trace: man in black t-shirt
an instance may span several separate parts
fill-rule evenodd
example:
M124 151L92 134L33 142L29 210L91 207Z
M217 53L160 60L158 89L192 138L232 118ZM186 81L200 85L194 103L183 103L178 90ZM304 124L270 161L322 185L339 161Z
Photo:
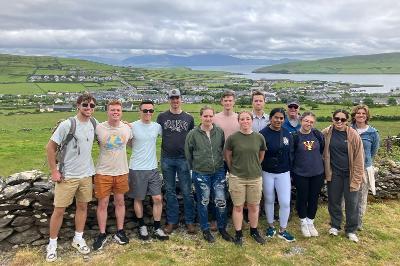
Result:
M182 98L179 89L174 89L168 92L170 109L158 115L157 122L162 126L161 166L165 185L166 213L167 224L164 230L168 234L178 227L179 219L179 207L176 192L176 176L178 176L180 188L183 197L184 207L184 215L188 233L195 234L196 230L194 223L195 216L194 209L194 204L192 190L192 182L189 169L189 166L184 154L184 145L186 136L189 131L194 128L194 120L192 116L181 109Z

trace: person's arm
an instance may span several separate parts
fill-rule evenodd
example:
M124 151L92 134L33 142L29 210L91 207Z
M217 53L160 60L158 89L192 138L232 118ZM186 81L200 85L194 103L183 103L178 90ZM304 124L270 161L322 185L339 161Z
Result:
M353 152L353 166L354 170L353 175L354 183L351 179L350 186L350 190L351 192L355 191L359 191L361 185L363 181L364 171L364 151L362 141L360 137L357 132L355 139L354 137Z
M58 145L57 143L50 139L46 147L47 159L49 168L51 172L51 175L52 181L56 182L60 182L62 180L62 176L60 172L59 172L57 168L56 157L56 152Z
M184 150L186 159L188 162L190 169L194 168L193 167L193 150L192 135L190 131L189 133L186 137L185 141Z
M224 157L228 167L229 171L231 170L232 164L232 150L226 149L225 147L224 153Z
M259 163L261 163L264 159L265 154L265 150L260 150L259 153Z
M379 132L378 134L377 130L374 135L374 136L371 146L371 158L373 159L377 153L379 148L380 142Z

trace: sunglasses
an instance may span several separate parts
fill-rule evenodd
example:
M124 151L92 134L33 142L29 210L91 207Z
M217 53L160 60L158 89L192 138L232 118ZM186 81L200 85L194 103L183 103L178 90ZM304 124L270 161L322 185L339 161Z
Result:
M144 109L140 111L144 112L142 113L154 113L154 109Z
M333 119L335 122L339 122L339 121L343 122L343 123L347 121L347 119L345 118L334 117Z
M90 103L82 103L81 106L87 108L85 107L91 106L89 107L93 109L94 108L95 108L96 105L92 103L88 104Z
M293 109L298 109L298 106L296 105L288 105L289 110L290 109L295 108Z

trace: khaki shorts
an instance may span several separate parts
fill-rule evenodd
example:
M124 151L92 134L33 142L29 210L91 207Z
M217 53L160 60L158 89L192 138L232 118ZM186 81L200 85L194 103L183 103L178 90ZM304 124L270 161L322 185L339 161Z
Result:
M94 178L94 182L95 186L94 188L95 196L98 199L104 198L110 195L111 195L111 191L114 194L123 194L129 191L128 178L128 174L126 174L115 176L96 174Z
M54 197L54 207L67 207L72 204L74 197L76 197L76 202L90 202L92 199L92 194L93 188L92 181L92 177L87 177L83 178L77 178L65 179L61 182L55 184Z
M253 179L249 179L238 177L234 175L230 174L229 177L229 190L234 207L235 206L239 206L244 205L245 201L249 204L259 204L261 199L262 193L262 177L257 178Z

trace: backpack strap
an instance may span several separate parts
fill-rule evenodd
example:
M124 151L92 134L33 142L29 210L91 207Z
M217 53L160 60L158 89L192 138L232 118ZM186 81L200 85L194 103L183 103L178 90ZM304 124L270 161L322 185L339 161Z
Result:
M293 138L293 142L294 152L296 152L299 140L299 138L298 131L294 131L292 132L291 133Z
M76 127L76 121L74 117L70 117L68 120L70 121L70 128L68 133L66 137L61 143L59 146L59 156L58 160L59 166L59 171L63 176L64 166L64 161L66 154L67 148L66 148L68 144L72 139L76 139L75 135Z
M317 139L319 143L320 147L320 153L323 154L325 143L322 133L318 130L316 129L312 129L312 132Z
M97 141L99 143L96 132L97 122L95 118L94 117L90 117L90 122L92 123L94 130L94 141Z

